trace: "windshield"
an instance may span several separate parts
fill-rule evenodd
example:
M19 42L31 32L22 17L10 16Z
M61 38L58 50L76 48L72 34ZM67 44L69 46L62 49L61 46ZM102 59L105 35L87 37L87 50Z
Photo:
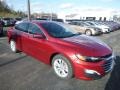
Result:
M84 23L86 22L82 23L86 26L92 26L88 23Z
M95 22L94 21L95 25L101 25L99 23Z
M91 25L101 25L99 23L95 22L87 22Z
M4 18L4 20L10 20L10 18Z
M63 38L70 37L81 34L72 29L69 25L61 23L47 22L46 23L42 23L42 27L52 36L58 38Z

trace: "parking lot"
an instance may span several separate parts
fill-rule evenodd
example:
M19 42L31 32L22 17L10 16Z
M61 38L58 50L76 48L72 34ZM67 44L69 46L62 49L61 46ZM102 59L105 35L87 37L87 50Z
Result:
M53 72L52 68L50 66L43 64L45 63L40 62L33 58L22 53L18 53L16 54L12 53L7 42L7 38L6 36L2 37L0 37L0 90L120 90L120 82L119 84L120 78L120 30L114 32L112 32L108 34L104 34L99 36L93 36L101 39L104 41L112 47L117 57L116 61L116 64L112 73L107 75L101 79L92 81L85 81L73 78L74 79L66 80L62 80L57 77L56 76Z

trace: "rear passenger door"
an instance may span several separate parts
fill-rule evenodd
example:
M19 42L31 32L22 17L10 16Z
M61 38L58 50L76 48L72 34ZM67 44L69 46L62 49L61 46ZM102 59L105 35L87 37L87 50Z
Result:
M86 28L85 27L83 23L79 23L80 29L82 33L85 33Z
M29 37L28 30L28 24L26 21L25 23L21 23L15 26L16 34L16 40L17 48L22 51L27 52L27 48L25 48L29 46L27 46L28 44L27 45L28 42L27 41Z

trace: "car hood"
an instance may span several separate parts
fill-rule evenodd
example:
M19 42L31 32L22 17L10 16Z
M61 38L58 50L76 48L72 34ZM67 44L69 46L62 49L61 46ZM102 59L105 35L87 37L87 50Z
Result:
M97 25L97 27L102 28L110 28L108 26L102 25Z
M98 30L102 30L98 27L94 26L86 26L86 28Z
M80 53L85 54L89 54L86 56L99 56L99 55L103 56L111 53L112 50L111 49L109 46L100 40L91 36L81 35L77 36L76 36L68 38L67 38L62 39L67 42L68 42L76 47L76 49L80 51Z

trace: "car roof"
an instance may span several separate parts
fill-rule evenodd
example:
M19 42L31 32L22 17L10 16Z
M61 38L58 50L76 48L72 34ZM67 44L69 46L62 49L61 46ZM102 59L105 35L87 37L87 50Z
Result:
M52 23L63 24L62 22L53 21L45 20L32 20L30 21L26 20L28 21L23 21L22 23L26 22L25 23L27 22L37 24L39 25L43 23Z
M62 24L62 22L53 21L45 20L32 20L31 22L36 24L49 23L55 23Z

